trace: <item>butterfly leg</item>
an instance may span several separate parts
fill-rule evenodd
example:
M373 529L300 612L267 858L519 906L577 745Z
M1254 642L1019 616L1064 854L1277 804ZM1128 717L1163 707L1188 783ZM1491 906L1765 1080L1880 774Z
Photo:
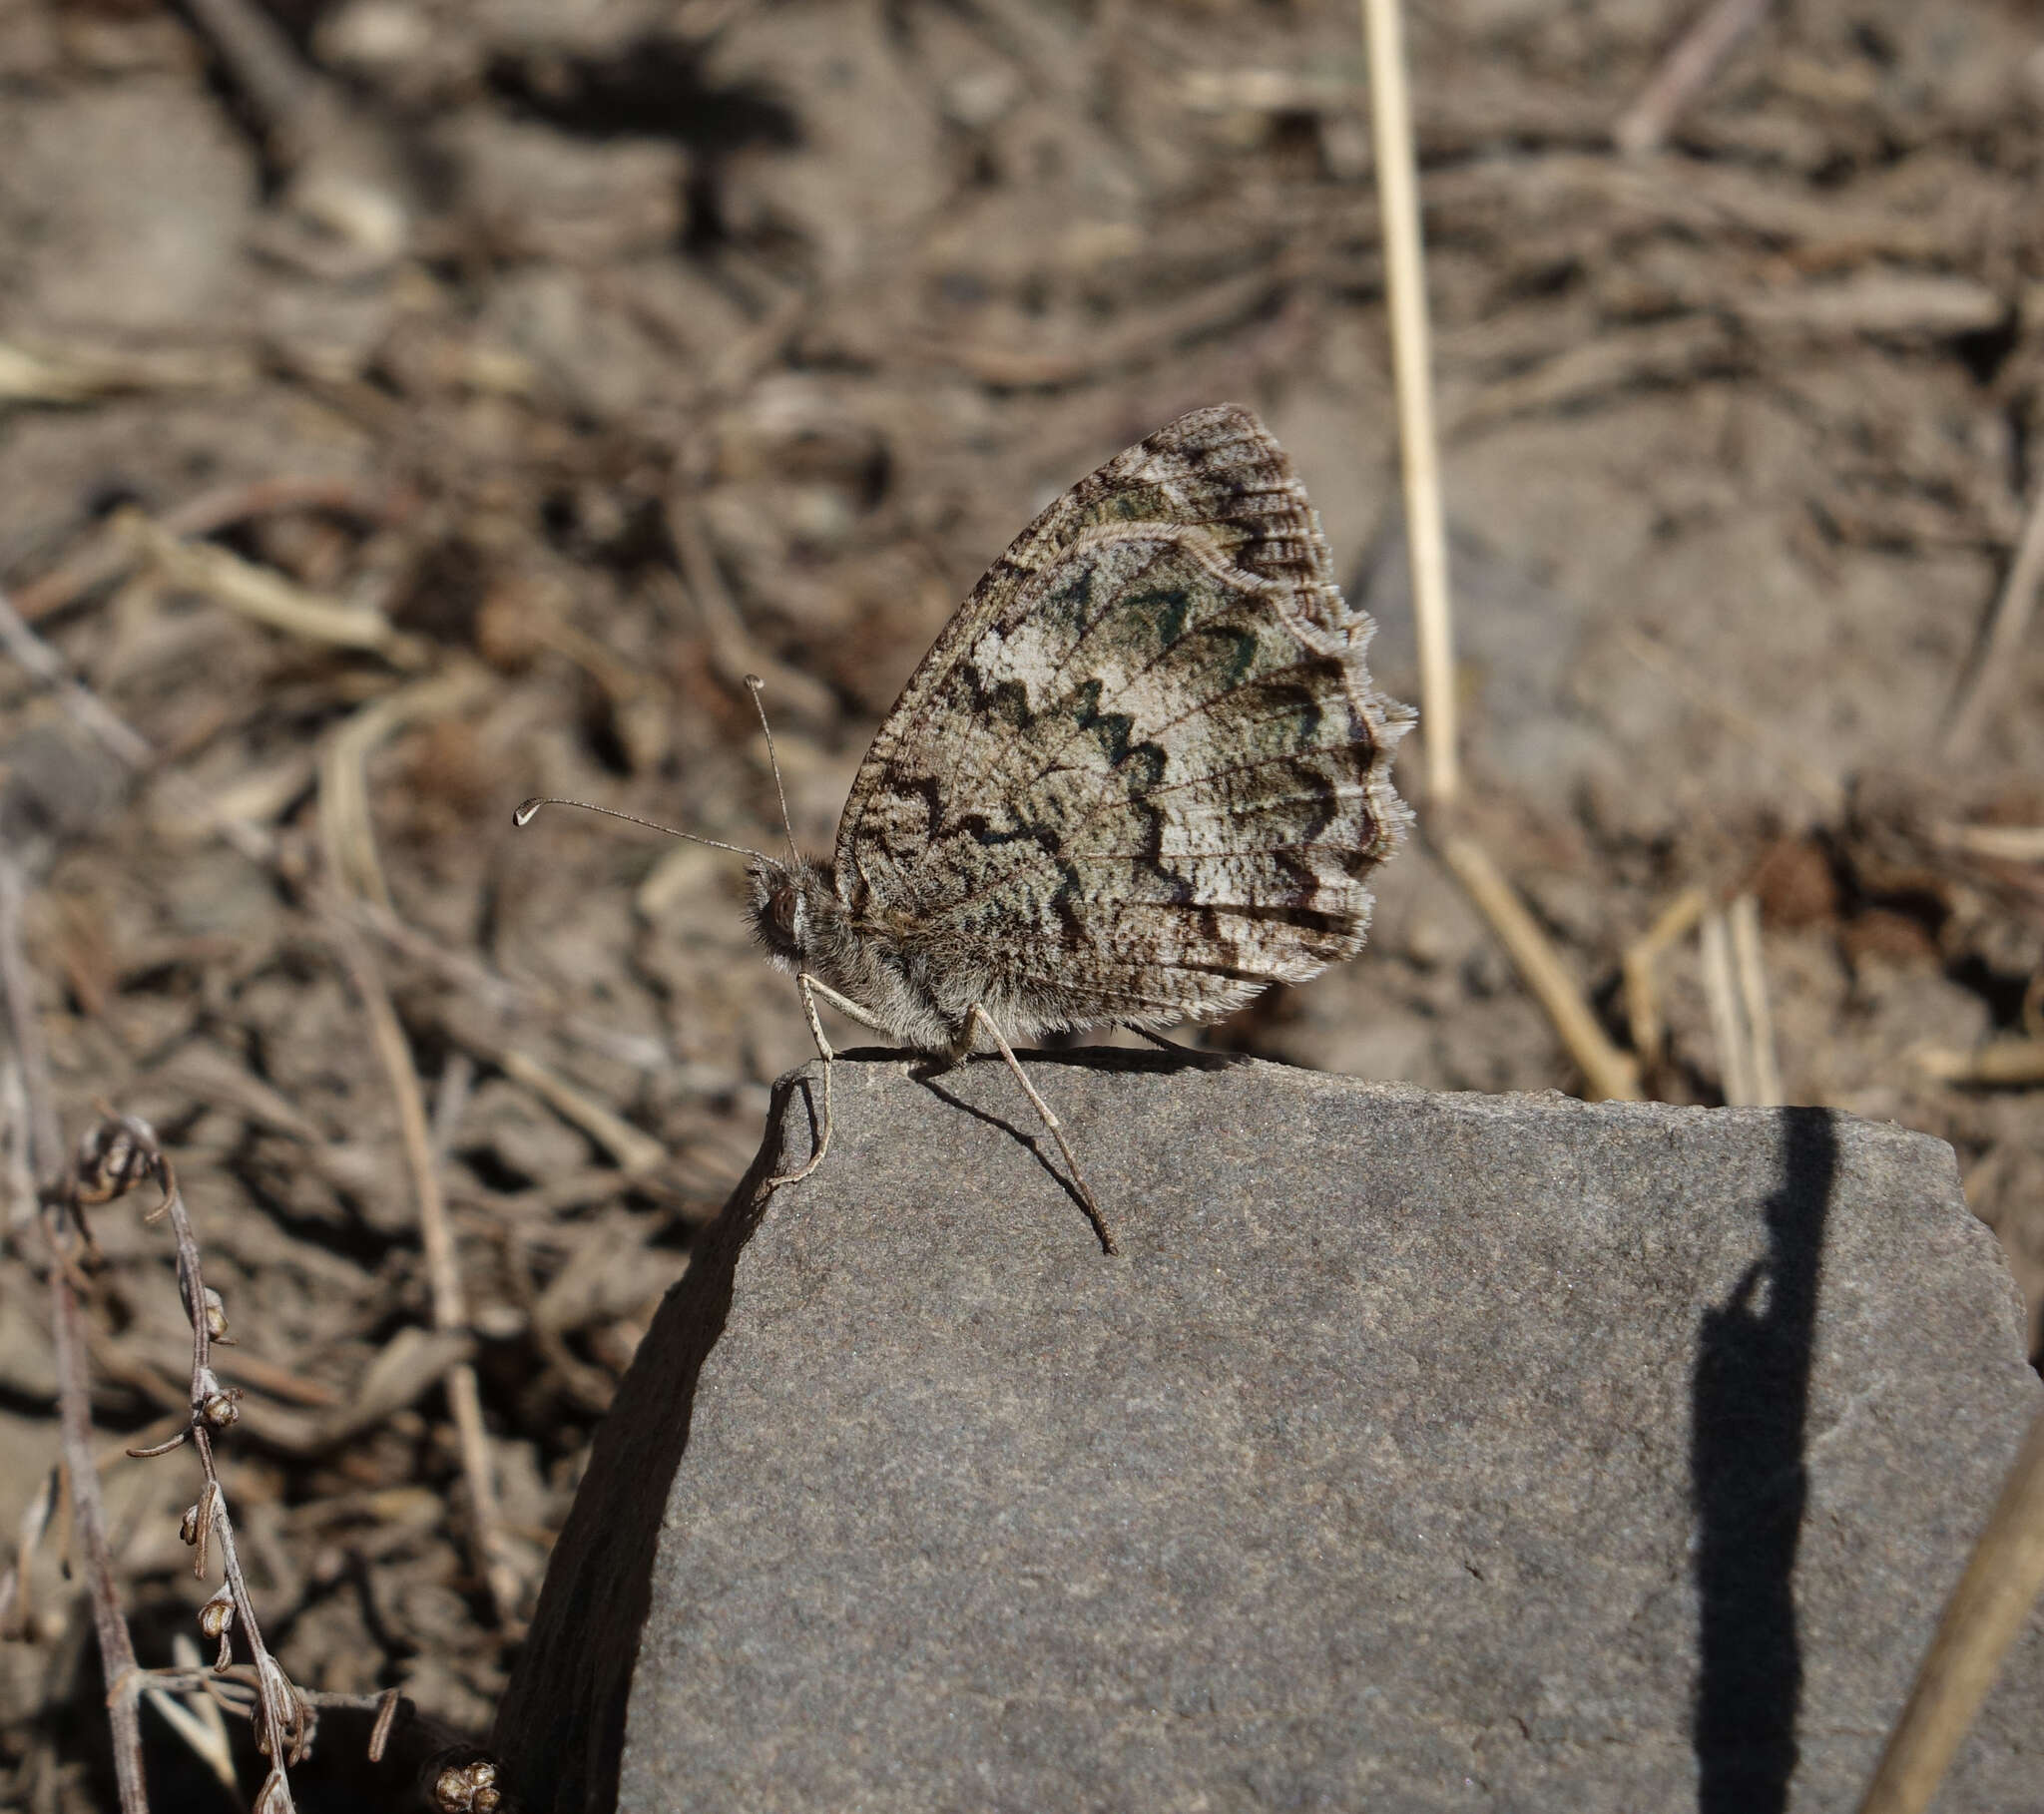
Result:
M1017 1081L1051 1134L1066 1163L1074 1184L1106 1253L1112 1255L1121 1252L1118 1244L1065 1136L1061 1123L1027 1077L1010 1045L983 1005L975 1003L968 1017L968 1025L975 1020L989 1034Z
M769 1189L801 1181L813 1173L823 1161L829 1145L832 1130L831 1084L834 1067L834 1054L822 1030L815 1006L812 979L805 973L797 973L797 986L811 1034L823 1065L823 1102L820 1134L809 1158L794 1171L770 1177L766 1182Z

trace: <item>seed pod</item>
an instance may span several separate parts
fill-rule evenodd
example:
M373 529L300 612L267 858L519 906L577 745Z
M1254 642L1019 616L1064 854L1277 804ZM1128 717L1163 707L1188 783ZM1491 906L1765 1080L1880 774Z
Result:
M219 1640L231 1629L236 1614L231 1590L224 1585L202 1607L198 1616L202 1631L211 1638Z

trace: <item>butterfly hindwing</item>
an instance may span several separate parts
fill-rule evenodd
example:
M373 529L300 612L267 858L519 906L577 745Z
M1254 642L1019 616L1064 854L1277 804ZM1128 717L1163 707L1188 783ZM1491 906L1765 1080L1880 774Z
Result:
M859 769L837 838L836 888L862 917L888 926L948 995L1000 1005L1019 1029L1038 1030L1116 1020L1161 1026L1225 1014L1274 981L1300 981L1359 948L1371 903L1360 878L1389 853L1406 815L1388 783L1389 748L1408 716L1372 689L1363 657L1371 625L1339 597L1314 515L1284 456L1250 411L1222 405L1183 417L1082 480L1033 522L986 575L915 674Z

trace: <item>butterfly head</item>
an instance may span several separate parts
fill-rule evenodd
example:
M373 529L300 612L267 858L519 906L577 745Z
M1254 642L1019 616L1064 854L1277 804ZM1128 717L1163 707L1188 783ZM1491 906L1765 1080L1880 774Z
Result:
M790 971L799 970L814 949L820 928L840 915L828 868L796 856L786 861L756 855L747 866L749 893L748 914L757 937L775 966Z

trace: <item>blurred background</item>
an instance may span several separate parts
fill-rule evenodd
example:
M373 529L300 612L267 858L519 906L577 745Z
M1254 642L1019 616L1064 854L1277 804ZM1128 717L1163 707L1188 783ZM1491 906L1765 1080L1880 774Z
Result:
M653 1305L754 1153L771 1079L810 1054L793 991L750 947L737 858L566 813L511 832L520 797L562 792L770 849L777 815L744 674L763 674L800 840L824 851L864 744L910 670L988 561L1063 486L1187 408L1232 399L1262 410L1318 503L1344 585L1377 616L1379 680L1416 698L1364 75L1352 5L1286 0L0 0L0 581L21 621L0 671L0 837L23 899L16 930L67 1142L105 1102L155 1123L240 1341L219 1368L249 1394L221 1464L268 1640L301 1687L406 1694L457 1731L484 1733L590 1435ZM1643 152L1613 146L1699 10L1684 0L1440 0L1409 17L1472 824L1657 1098L1826 1104L1945 1137L2031 1308L2044 1293L2044 632L2022 633L2044 355L2044 12L2027 3L1812 0L1762 15ZM1383 873L1369 951L1198 1038L1294 1064L1456 1090L1582 1090L1585 1082L1482 917L1419 837ZM0 1804L52 1811L112 1806L99 1667L55 1521L19 1565L0 1655ZM191 1357L166 1234L124 1203L101 1211L89 1301L96 1429L110 1456L178 1425ZM0 1528L29 1530L56 1449L55 1392L18 1052L0 1080L13 1183L0 1319ZM144 1663L169 1662L202 1597L176 1527L198 1479L189 1453L103 1469L118 1569ZM1780 1090L1729 1060L1708 932L1746 898ZM457 1297L433 1268L374 1000L390 1005L431 1131ZM177 1807L235 1805L147 1714L154 1769L190 1774ZM450 1366L473 1380L468 1467ZM494 1503L476 1538L476 1455Z

